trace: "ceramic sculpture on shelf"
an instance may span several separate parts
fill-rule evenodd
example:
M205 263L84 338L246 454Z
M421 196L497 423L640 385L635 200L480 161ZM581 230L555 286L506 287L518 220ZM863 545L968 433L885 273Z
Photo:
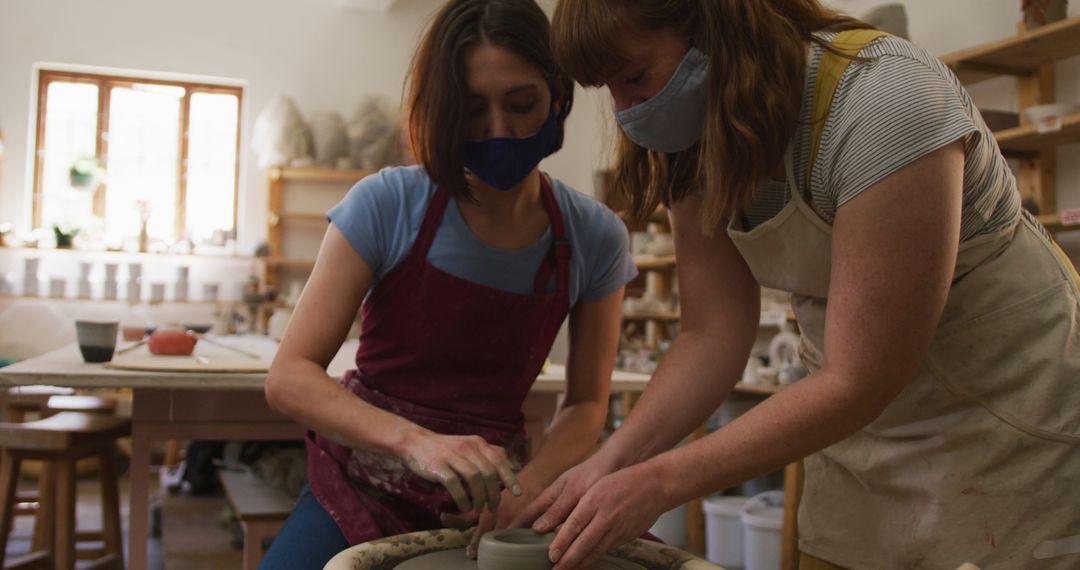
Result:
M278 96L271 101L255 120L251 144L252 150L257 154L259 167L264 169L273 167L292 165L305 160L310 161L310 134L293 100L285 96Z
M1024 24L1027 29L1031 29L1061 20L1065 18L1067 14L1067 0L1021 0L1021 7L1024 17Z
M358 168L375 169L400 162L400 152L399 147L400 133L399 120L395 111L394 112L382 97L372 96L364 100L354 115L347 128L350 148L350 155Z
M310 123L313 145L313 158L315 163L320 166L333 167L337 165L339 158L346 157L349 153L349 142L346 131L344 120L340 114L335 112L322 112L312 116Z

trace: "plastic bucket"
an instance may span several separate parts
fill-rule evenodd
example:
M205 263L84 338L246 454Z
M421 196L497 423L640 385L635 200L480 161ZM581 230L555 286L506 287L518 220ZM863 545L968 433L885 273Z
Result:
M746 570L781 570L781 560L784 493L780 491L769 491L755 496L746 502L740 515L744 533L744 553Z
M711 562L732 570L744 567L744 543L743 528L740 516L748 498L740 496L719 496L703 500L702 507L706 516L706 558Z
M687 520L687 509L685 505L682 505L661 515L649 530L649 532L669 545L679 547L685 547L688 543Z

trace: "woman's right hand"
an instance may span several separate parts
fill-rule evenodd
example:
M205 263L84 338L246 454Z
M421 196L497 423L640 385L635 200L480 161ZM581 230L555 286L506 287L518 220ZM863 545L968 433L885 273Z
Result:
M566 471L549 486L510 523L511 528L531 526L537 532L544 533L552 531L559 525L563 523L589 489L603 477L617 470L617 466L603 459L600 452L580 464Z
M522 490L505 449L490 444L478 436L457 436L441 434L417 427L405 431L399 455L410 470L423 479L446 486L461 513L473 510L479 513L485 510L496 511L503 486L515 496L521 495Z

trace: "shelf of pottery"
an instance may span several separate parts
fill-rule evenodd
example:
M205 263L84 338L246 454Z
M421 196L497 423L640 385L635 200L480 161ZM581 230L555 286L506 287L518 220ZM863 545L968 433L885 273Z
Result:
M150 280L144 276L144 264L140 261L121 263L117 261L98 262L85 260L77 261L78 272L75 280L69 279L61 267L71 267L71 260L58 260L54 265L52 274L43 270L43 257L30 256L22 258L22 273L0 273L0 298L48 298L58 300L122 301L132 305L147 303L152 305L166 303L217 303L222 300L221 282L203 282L198 292L193 292L189 265L175 265L171 268L174 277L170 280L160 279ZM155 266L155 276L169 269Z
M1019 113L982 111L1005 157L1016 161L1018 187L1026 208L1032 211L1047 228L1054 232L1080 229L1080 209L1058 210L1056 196L1056 150L1059 146L1080 141L1080 102L1055 102L1055 63L1080 54L1080 17L1072 17L1027 30L1022 22L1020 33L1001 40L974 47L942 57L964 85L969 87L987 80L1002 77L1016 77Z
M643 231L631 231L631 248L636 265L643 277L628 286L622 316L624 323L616 367L630 371L652 373L679 330L678 283L673 241L668 223L659 216L654 216ZM787 293L762 288L761 303L762 308L759 335L741 380L735 388L739 393L770 394L805 375L805 371L798 359L798 336L794 331L794 320Z
M342 199L354 184L375 171L363 169L342 169L311 167L282 167L269 169L267 232L268 255L261 257L262 273L261 277L266 287L284 291L292 291L303 285L314 266L316 256L327 226L325 213Z

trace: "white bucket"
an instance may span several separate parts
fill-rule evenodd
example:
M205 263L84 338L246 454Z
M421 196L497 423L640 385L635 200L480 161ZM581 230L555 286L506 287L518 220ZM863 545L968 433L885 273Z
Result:
M706 515L706 558L711 562L732 570L742 568L744 564L744 543L743 528L739 517L748 499L741 496L719 496L703 500L702 507Z
M781 560L784 493L780 491L769 491L755 496L746 502L740 515L744 532L745 570L781 570Z
M688 517L686 505L682 505L661 515L649 530L650 533L659 538L667 544L676 547L685 547L688 543L687 521Z

